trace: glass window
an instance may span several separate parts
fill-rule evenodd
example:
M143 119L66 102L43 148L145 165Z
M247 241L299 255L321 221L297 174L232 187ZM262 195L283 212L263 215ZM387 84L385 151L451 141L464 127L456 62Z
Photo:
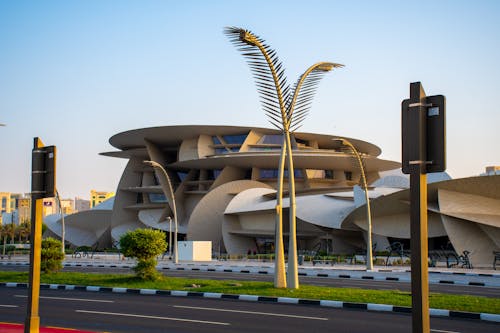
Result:
M345 173L345 176L346 180L351 181L352 181L352 172L348 171L343 172Z
M332 170L325 170L325 178L328 179L334 179L334 171Z
M295 139L298 144L302 144L306 146L308 145L308 141L296 138Z
M264 135L259 141L259 143L264 144L277 144L281 145L283 140L282 137L284 137L280 134L281 135Z
M167 201L166 196L162 193L150 193L148 194L149 198L149 201L152 203L166 203Z
M278 178L278 169L260 169L260 178L265 179L274 178ZM301 170L294 169L294 174L295 178L303 178L303 175ZM284 178L288 178L288 174L289 174L287 169L285 169L284 172Z
M247 136L248 135L227 135L223 136L223 138L226 144L243 144Z
M214 180L220 175L221 171L220 169L216 169L212 170L207 170L207 179L210 180Z
M263 179L276 178L278 177L278 170L276 169L260 169L259 177Z
M188 174L189 173L177 171L177 175L181 182L185 180Z
M212 136L212 140L214 144L221 144L220 140L216 137L218 136Z
M225 148L216 148L215 150L215 154L217 155L226 154L230 152Z
M143 203L143 195L142 193L138 193L137 196L136 203L139 204Z

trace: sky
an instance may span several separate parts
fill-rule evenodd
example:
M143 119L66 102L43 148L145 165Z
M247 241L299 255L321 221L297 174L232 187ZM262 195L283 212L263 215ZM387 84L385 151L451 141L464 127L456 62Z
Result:
M281 1L188 0L184 1L122 1L99 0L75 1L16 1L0 0L0 124L1 159L0 164L0 192L26 193L30 191L31 155L34 137L40 137L44 144L57 146L57 186L63 198L88 197L90 190L115 191L126 162L122 159L100 156L101 152L116 151L107 140L117 133L138 128L175 125L230 125L271 127L261 107L253 78L245 60L223 33L223 27L234 26L247 29L264 39L277 53L285 68L288 81L293 82L310 66L319 61L330 61L346 65L323 77L308 116L300 131L355 138L370 142L383 149L380 158L401 161L401 101L409 97L409 84L420 80L428 96L441 94L446 96L447 171L453 179L478 175L489 165L500 165L500 107L497 100L500 90L500 1L337 1L333 0Z

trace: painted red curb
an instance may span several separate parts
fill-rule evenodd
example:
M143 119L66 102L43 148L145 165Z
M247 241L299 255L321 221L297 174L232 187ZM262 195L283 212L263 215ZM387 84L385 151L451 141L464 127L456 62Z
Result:
M24 325L22 324L8 323L0 323L0 332L5 333L23 333L24 331ZM66 332L75 333L94 333L96 332L85 331L74 329L66 328L44 327L40 327L39 332L42 333L62 333Z

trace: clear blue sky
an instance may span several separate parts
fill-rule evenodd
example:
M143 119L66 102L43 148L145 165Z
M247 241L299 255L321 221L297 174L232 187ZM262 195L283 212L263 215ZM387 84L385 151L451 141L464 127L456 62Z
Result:
M100 156L100 152L115 150L107 140L118 132L142 127L189 124L269 126L260 105L252 76L243 58L221 33L224 26L237 26L249 29L266 40L279 54L291 83L308 67L319 60L342 63L346 66L326 76L319 86L310 114L303 125L303 131L352 137L372 142L382 148L382 158L401 161L400 102L409 96L409 82L421 81L428 95L443 94L447 97L448 171L453 178L479 175L487 165L500 165L500 109L498 101L500 88L500 1L268 1L119 1L84 1L0 1L0 122L8 125L0 128L1 155L0 170L0 191L30 192L31 151L34 137L41 137L46 145L56 145L58 149L58 188L63 197L88 196L90 189L114 191L125 164L124 160Z

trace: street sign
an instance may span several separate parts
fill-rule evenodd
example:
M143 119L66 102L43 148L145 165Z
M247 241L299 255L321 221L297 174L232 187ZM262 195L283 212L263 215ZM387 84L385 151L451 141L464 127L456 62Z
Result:
M35 137L35 145L32 151L32 196L39 198L46 198L55 197L55 192L56 186L55 182L56 178L56 146L45 146L39 144L39 139Z
M406 174L410 174L411 165L421 164L426 167L421 169L426 173L443 172L446 168L446 132L445 127L446 101L444 95L426 96L422 86L420 82L410 83L410 92L411 98L403 100L401 108L402 130L402 171Z

